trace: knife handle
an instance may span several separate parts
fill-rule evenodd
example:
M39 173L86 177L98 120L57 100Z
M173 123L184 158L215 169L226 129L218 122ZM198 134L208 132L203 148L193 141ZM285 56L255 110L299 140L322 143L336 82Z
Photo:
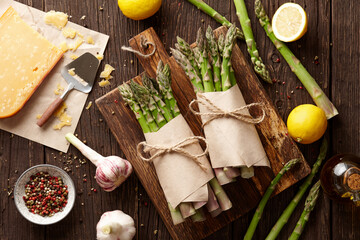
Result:
M63 100L61 97L59 97L55 99L42 115L40 118L39 120L38 118L37 125L40 127L42 127L52 115L57 108L62 104Z

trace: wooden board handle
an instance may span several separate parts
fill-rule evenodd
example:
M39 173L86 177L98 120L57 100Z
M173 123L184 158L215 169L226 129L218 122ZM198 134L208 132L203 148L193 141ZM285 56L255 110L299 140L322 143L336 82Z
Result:
M56 109L63 103L63 99L60 97L59 97L55 99L38 120L37 123L38 126L41 127L44 125L51 116Z

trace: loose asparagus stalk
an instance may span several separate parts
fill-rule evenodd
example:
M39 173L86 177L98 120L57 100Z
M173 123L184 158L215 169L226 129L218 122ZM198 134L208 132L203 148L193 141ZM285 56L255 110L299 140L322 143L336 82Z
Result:
M200 76L200 70L198 66L198 64L195 58L194 53L189 44L183 39L178 36L177 37L177 44L175 44L176 49L180 51L183 55L184 54L189 61L191 65L194 69L194 74Z
M251 240L253 236L257 226L262 216L263 212L264 209L277 184L285 173L289 170L301 160L299 159L293 159L286 163L284 166L272 181L264 194L255 212L251 222L246 233L244 237L244 240Z
M158 64L157 73L157 79L159 86L160 91L164 97L165 103L170 110L171 110L173 117L179 116L180 112L175 99L172 92L171 83L171 77L170 68L168 64L164 66L161 60L160 60Z
M155 88L154 83L146 74L143 74L142 78L142 82L144 86L149 92L152 96L157 105L164 117L167 122L168 122L172 119L172 115L170 110L166 107L166 105L159 94L158 90Z
M318 157L316 162L314 164L311 172L308 176L303 184L301 185L299 190L288 206L284 211L268 235L266 239L267 240L272 240L276 239L283 227L287 222L289 218L295 209L302 197L303 196L310 185L315 175L318 171L322 162L326 156L328 145L327 141L324 137L320 150L320 153Z
M213 178L209 183L214 192L215 195L222 210L225 211L231 208L232 206L232 204L226 193L223 189L219 183L216 178Z
M307 90L310 95L317 106L323 109L328 119L332 118L338 114L338 111L322 90L313 77L309 73L301 63L284 43L276 38L272 30L270 21L260 0L255 0L255 11L256 15L259 20L260 24L264 29L266 33L269 38L273 43L277 49L284 58L292 70L296 75L302 83Z
M319 195L320 187L320 179L311 189L307 198L305 202L305 206L303 211L298 221L294 230L289 238L289 240L295 240L299 239L300 235L301 235L307 222L308 222L311 211L314 209L317 199Z
M201 67L201 74L203 82L205 92L214 92L214 87L213 76L210 63L208 57L208 44L204 35L202 28L199 28L197 35L196 43L200 53L200 57L198 61Z
M168 207L170 211L171 216L173 221L173 224L176 225L181 223L185 221L184 220L178 208L174 209L171 205L172 204L168 203Z
M130 87L132 91L135 98L141 107L148 117L147 120L149 126L152 132L155 132L160 128L166 124L165 118L162 115L157 109L157 107L155 103L146 89L146 88L136 83L132 80L130 83Z
M130 87L127 83L124 83L118 87L119 90L126 103L127 103L134 113L144 133L148 133L152 131L151 130L143 113L140 107L136 102L134 99L134 97Z
M222 85L222 91L225 91L231 88L232 86L230 79L230 74L231 58L232 50L234 45L235 37L235 25L233 25L228 29L224 42L224 47L221 46L223 58L222 61L221 77Z
M227 28L231 27L232 24L224 17L217 12L212 8L204 2L201 0L187 0L194 5L199 9L213 18L218 22L224 26L229 27ZM242 40L244 40L244 35L241 29L238 28L236 29L237 33L237 37Z
M269 73L260 56L257 49L255 40L251 26L251 22L249 18L244 0L234 0L234 2L236 9L236 13L239 19L242 29L243 29L246 42L247 46L248 53L250 54L252 63L253 63L255 72L265 81L272 84L272 82Z
M201 78L200 79L199 75L195 74L195 70L186 56L176 49L170 48L170 50L175 59L183 69L191 81L193 85L195 92L204 92L204 89Z
M209 25L206 31L206 37L208 44L210 55L212 59L213 76L214 86L216 91L221 91L221 60L220 55L218 49L218 45L215 39L214 33L212 28Z

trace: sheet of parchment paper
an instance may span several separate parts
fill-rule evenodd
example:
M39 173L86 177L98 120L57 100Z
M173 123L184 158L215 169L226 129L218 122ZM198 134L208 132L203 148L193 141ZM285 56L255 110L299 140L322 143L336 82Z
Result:
M72 90L68 95L65 100L67 107L66 113L72 117L72 125L63 127L61 130L54 130L52 127L60 121L55 118L51 118L42 128L38 127L36 123L38 114L42 114L53 100L58 96L54 92L59 84L66 89L67 83L62 77L60 72L62 68L73 60L69 57L73 54L79 56L86 52L103 54L105 50L109 37L106 35L90 30L76 24L68 22L66 26L75 29L84 36L84 41L88 35L93 38L95 43L94 45L83 43L75 52L69 51L64 54L64 56L52 70L22 109L17 114L12 117L4 119L0 119L0 129L4 130L28 139L63 152L67 152L69 145L64 136L68 132L74 133L87 99L88 95L75 90ZM76 39L66 39L60 30L52 26L46 25L43 20L44 12L20 3L9 0L0 0L0 17L10 5L16 10L22 19L51 42L57 46L65 40L70 46Z
M245 166L249 167L254 165L259 166L270 166L269 161L263 147L260 139L254 125L232 118L218 118L213 120L204 126L204 132L209 145L209 152L211 163L213 168L218 168L236 166ZM212 92L202 93L204 96L221 109L225 111L231 111L235 109L247 105L237 84L230 89L224 92ZM209 112L206 106L199 104L199 109L201 113L205 113ZM209 116L203 115L201 117L203 122L206 122L209 118ZM244 109L242 114L250 115L248 110Z
M156 158L153 161L158 177L166 198L174 209L180 202L195 202L208 201L208 193L207 184L214 176L212 169L206 156L200 157L200 162L206 167L206 171L204 171L192 160L178 153L173 152L171 153L167 153ZM179 115L156 132L152 133L146 133L145 137L148 144L166 147L170 147L189 137L194 136L191 130L182 115ZM197 142L185 147L186 150L195 155L202 153L202 149L199 143Z

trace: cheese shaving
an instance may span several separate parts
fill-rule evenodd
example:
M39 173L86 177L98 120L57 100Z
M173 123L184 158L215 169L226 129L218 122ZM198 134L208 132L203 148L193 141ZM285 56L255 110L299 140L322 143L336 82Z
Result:
M92 105L92 101L90 101L86 107L86 110L90 109L90 108Z
M62 12L55 12L54 10L50 10L52 11L47 12L44 17L44 22L49 25L55 26L57 28L61 30L64 26L65 27L68 21L68 15Z
M68 51L69 48L65 40L64 42L60 43L59 48L59 49L63 51L64 53Z
M79 57L75 54L71 54L70 58L73 60L77 59Z
M111 72L115 70L116 69L111 66L112 65L106 64L103 71L101 72L100 77L101 78L106 78L110 76Z
M96 54L96 58L99 60L103 60L104 55L102 54Z
M90 44L94 45L95 43L92 37L90 36L89 35L86 39L86 41L89 45Z
M58 82L57 87L58 88L54 90L54 94L57 95L59 95L63 92L64 88L65 87L62 87Z
M75 76L76 75L75 70L75 68L72 68L68 70L68 72L71 76Z
M74 43L68 48L74 52L75 51L84 43L84 41L82 37L78 37L75 42L76 43Z
M102 87L104 87L110 85L110 82L107 80L103 80L99 82L99 86Z
M72 28L66 27L67 28L63 28L62 33L65 38L69 38L74 39L77 33L77 31L76 30Z
M64 126L71 126L72 118L71 116L67 115L66 111L67 107L67 106L64 101L59 109L53 115L61 121L57 124L53 126L53 129L57 130L61 130Z

